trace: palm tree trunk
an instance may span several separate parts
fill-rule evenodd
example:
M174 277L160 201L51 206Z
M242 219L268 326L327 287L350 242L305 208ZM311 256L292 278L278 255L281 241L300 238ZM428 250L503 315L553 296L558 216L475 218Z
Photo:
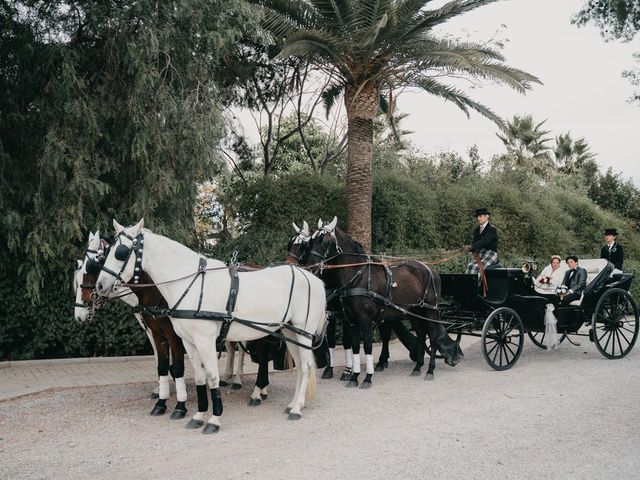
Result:
M371 213L372 191L372 157L373 135L373 119L378 109L379 101L379 89L370 83L360 90L355 86L348 86L345 93L345 103L348 121L348 139L347 154L348 158L346 191L347 203L347 233L362 245L367 252L371 252Z

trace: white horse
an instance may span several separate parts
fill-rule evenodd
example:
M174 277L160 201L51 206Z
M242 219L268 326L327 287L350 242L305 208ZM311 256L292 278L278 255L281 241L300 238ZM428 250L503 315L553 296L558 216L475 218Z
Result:
M75 303L74 316L77 321L82 323L88 320L94 299L85 298L89 289L87 283L95 283L98 271L88 272L87 267L92 260L96 266L99 262L99 258L109 246L100 237L99 230L94 233L90 232L86 251L82 260L78 260L78 266L74 274ZM170 386L168 373L164 372L158 376L158 386L151 395L152 398L158 398L158 402L151 412L153 416L162 415L166 410L165 402L170 398ZM172 419L184 418L186 411L184 405L187 399L186 385L183 376L176 376L175 381L178 404L171 416ZM160 370L166 370L170 358L162 358L166 368L160 368L159 357L156 342L153 335L152 329L146 326L140 313L134 311L134 316L148 337L153 349L155 360ZM140 300L129 288L123 288L118 295L119 299L132 307L138 306ZM166 346L166 354L169 355L169 348Z
M143 229L143 220L134 226L125 228L113 220L117 236L97 281L98 294L108 296L118 292L121 283L127 282L144 271L153 278L162 295L172 308L168 313L176 331L182 338L193 367L198 396L198 410L186 427L195 428L204 425L204 416L208 409L205 383L209 385L213 406L213 414L206 423L202 433L214 433L219 430L222 411L216 348L216 340L222 325L222 319L180 318L181 311L193 316L193 311L226 313L233 283L227 266L220 261L207 259L177 242ZM238 272L239 283L233 316L226 338L231 341L255 340L264 336L264 330L274 332L282 327L297 368L297 380L295 394L287 409L290 419L299 419L305 403L305 391L312 397L315 392L316 371L311 345L322 336L325 323L325 296L323 283L310 273L295 266L283 265L252 272Z

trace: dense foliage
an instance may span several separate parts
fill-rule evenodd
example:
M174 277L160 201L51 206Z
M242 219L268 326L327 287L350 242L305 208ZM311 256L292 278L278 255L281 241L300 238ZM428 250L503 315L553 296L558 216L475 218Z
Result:
M63 3L51 0L4 0L0 5L0 270L2 289L0 349L2 358L70 354L102 354L120 351L106 347L67 349L65 332L77 331L66 305L71 303L70 277L89 229L109 230L112 216L126 223L145 217L148 225L183 241L193 243L193 212L198 184L219 172L217 149L223 130L216 79L220 77L244 26L251 24L239 3L229 0L174 0L166 3L147 0L71 0ZM51 323L51 338L57 341L55 348L38 337L38 312L48 312L40 321ZM8 332L21 331L26 341L16 343ZM96 346L108 340L93 331Z

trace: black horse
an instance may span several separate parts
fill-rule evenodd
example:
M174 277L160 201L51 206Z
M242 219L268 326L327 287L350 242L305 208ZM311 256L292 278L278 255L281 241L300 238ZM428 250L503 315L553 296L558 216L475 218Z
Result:
M326 333L326 339L322 347L328 354L328 365L322 373L322 379L328 379L333 378L333 370L334 364L333 360L336 344L336 326L339 321L342 328L343 347L345 352L345 361L346 367L339 380L345 381L350 380L353 361L351 327L344 317L342 304L339 293L335 294L333 289L328 289L327 296L328 327ZM374 371L381 372L388 366L389 354L389 344L392 330L396 336L410 352L410 358L415 361L416 337L412 335L400 320L386 318L379 326L382 342L382 350ZM293 222L295 233L290 239L287 248L286 262L303 265L307 259L310 251L309 244L311 237L308 225L305 220L301 229Z
M390 267L375 257L368 255L360 245L335 226L338 221L334 218L333 222L321 226L312 236L303 264L319 275L328 287L334 290L340 297L345 314L351 326L354 354L358 359L361 336L367 361L367 372L361 388L370 388L373 372L372 350L373 338L373 324L384 321L397 321L408 317L417 335L415 350L416 364L411 375L419 375L424 362L425 344L427 334L433 347L426 379L432 379L435 366L435 349L439 350L444 356L447 364L454 366L459 362L462 354L457 343L450 339L440 319L438 307L441 286L439 274L421 262L412 260ZM359 363L356 359L348 386L358 386Z
M340 378L341 381L348 381L351 377L353 357L350 327L343 317L342 312L342 306L338 296L334 296L331 291L327 291L327 304L328 322L325 339L319 350L319 354L325 354L327 357L327 365L320 378L329 379L333 378L334 372L334 361L335 349L337 344L336 333L336 326L339 321L342 326L342 343L345 354L345 369ZM308 225L305 220L301 229L293 222L295 233L290 239L287 246L287 253L285 261L290 264L297 264L301 265L305 262L309 252L309 242L311 238Z

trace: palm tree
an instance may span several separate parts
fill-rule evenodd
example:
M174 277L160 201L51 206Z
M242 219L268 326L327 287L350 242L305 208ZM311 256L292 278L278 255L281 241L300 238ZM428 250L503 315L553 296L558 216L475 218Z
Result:
M348 124L347 211L347 232L367 249L371 249L371 211L373 120L379 110L380 97L387 91L407 87L417 87L452 102L466 113L473 109L503 127L501 119L487 107L471 99L461 90L445 82L447 77L461 77L495 81L509 86L523 93L535 82L540 83L536 77L507 65L503 56L496 50L481 44L438 39L431 33L434 28L455 17L497 0L453 0L436 9L425 9L431 0L248 0L264 9L263 25L282 46L280 56L297 56L307 58L319 69L330 73L337 79L323 94L328 109L341 94L345 104Z
M516 166L525 167L542 176L546 176L553 167L550 153L551 149L546 143L552 140L547 136L550 132L541 128L547 120L535 124L531 115L520 116L515 115L512 120L508 121L502 133L496 134L504 144L507 149L507 155Z
M556 146L554 149L554 153L557 165L564 173L573 174L582 167L589 161L595 159L595 155L590 149L584 137L574 141L571 137L569 132L564 135L559 135L556 139Z

